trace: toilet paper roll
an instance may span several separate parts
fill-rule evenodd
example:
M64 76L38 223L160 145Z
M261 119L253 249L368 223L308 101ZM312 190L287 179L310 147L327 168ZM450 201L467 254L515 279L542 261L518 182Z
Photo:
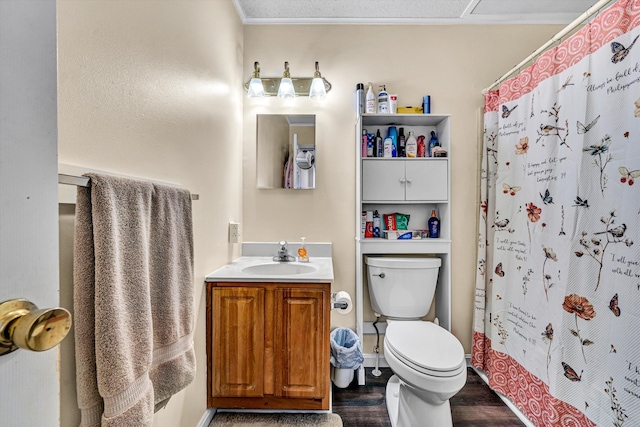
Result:
M347 307L345 308L338 308L336 309L338 313L343 314L347 314L351 312L353 308L352 300L348 292L342 291L340 291L336 293L334 301L337 302L343 302L347 303Z

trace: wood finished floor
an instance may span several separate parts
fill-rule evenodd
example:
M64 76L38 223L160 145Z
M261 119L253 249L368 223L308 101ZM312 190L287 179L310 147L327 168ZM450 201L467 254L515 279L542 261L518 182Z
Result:
M393 374L389 368L381 368L382 375L377 378L371 375L372 368L366 368L366 386L358 386L356 379L349 387L342 389L333 386L333 412L341 416L344 427L391 427L385 403L385 388L387 380ZM517 427L525 425L509 409L502 401L482 380L473 370L469 368L466 386L450 400L453 423L454 427Z

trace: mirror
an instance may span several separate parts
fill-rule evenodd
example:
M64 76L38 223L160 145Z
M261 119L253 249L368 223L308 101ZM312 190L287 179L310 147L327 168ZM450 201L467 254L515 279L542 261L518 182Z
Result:
M262 189L273 188L302 189L315 189L315 153L315 115L294 115L260 114L257 117L257 187Z

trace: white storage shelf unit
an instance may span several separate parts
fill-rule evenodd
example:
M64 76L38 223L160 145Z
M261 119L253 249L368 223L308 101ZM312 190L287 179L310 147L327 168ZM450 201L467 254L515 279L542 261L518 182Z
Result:
M363 343L365 334L374 333L371 320L363 321L364 304L370 305L370 300L363 297L366 284L366 268L363 255L377 254L382 255L411 255L422 254L440 257L442 261L439 273L435 302L436 315L442 327L451 330L451 248L450 163L451 144L450 137L451 117L447 115L413 114L404 115L376 114L365 114L358 117L356 128L356 228L356 331ZM442 146L448 153L448 157L428 158L390 158L362 157L362 130L375 134L378 129L384 140L390 126L402 127L407 138L411 130L416 137L424 134L427 147L431 131L435 131ZM441 225L439 238L428 238L408 240L390 240L383 238L365 238L361 229L362 211L376 211L380 214L382 227L384 227L383 215L398 212L410 215L409 229L427 229L432 210L436 210ZM358 383L364 385L364 366L359 370ZM363 348L365 355L365 364L375 356ZM386 324L380 324L379 329L384 331Z

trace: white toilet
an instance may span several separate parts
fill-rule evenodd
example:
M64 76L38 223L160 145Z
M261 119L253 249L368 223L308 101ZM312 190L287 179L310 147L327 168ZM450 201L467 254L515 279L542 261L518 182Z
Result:
M420 320L430 309L436 288L438 273L441 262L440 258L406 258L365 256L368 274L370 300L374 310L388 319L384 342L384 356L395 375L391 377L387 385L386 394L387 409L393 427L450 427L452 423L449 399L462 389L466 381L467 372L463 346L450 332L434 323Z

